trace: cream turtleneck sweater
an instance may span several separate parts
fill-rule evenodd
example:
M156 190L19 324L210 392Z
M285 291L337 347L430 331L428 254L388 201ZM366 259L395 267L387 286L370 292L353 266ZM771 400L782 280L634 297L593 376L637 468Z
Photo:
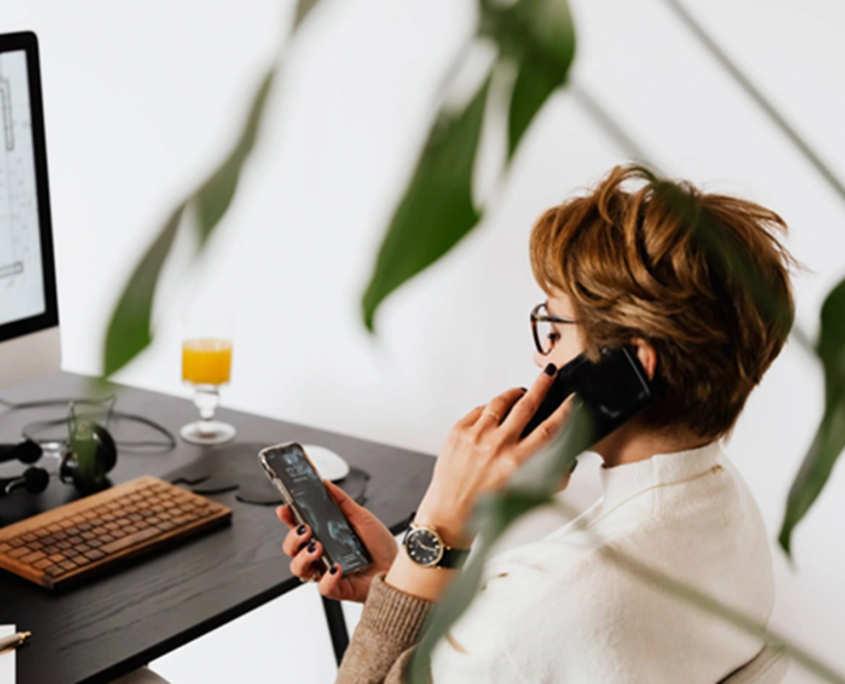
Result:
M541 540L506 551L488 562L480 594L433 654L432 666L433 684L465 683L470 681L587 684L713 684L758 653L760 644L702 611L647 584L615 564L602 550L606 546L685 582L765 623L774 604L774 579L766 529L759 510L747 486L716 442L700 448L655 457L602 470L604 496L581 516Z
M464 684L468 682L555 684L714 684L756 656L762 645L727 624L639 579L611 559L608 549L690 585L766 624L774 603L773 571L766 530L759 510L745 482L715 442L697 449L655 456L640 462L602 469L604 496L583 514L542 539L503 552L487 561L481 590L470 607L432 653L432 684ZM374 580L359 623L338 674L338 684L405 684L407 667L433 604L387 586L380 575Z

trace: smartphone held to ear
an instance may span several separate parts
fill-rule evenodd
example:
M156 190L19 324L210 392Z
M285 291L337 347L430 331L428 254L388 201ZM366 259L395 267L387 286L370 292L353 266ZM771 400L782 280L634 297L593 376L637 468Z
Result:
M320 561L327 570L336 563L340 565L344 575L360 572L370 566L372 561L366 548L345 517L300 444L292 442L265 448L259 454L259 460L267 476L280 493L298 523L310 526L314 538L322 544L323 552Z
M593 417L594 443L600 441L654 401L656 397L656 383L650 380L635 354L625 347L609 347L601 349L601 356L598 362L590 361L583 353L560 368L553 384L539 408L520 436L525 437L544 421L573 393L578 395Z

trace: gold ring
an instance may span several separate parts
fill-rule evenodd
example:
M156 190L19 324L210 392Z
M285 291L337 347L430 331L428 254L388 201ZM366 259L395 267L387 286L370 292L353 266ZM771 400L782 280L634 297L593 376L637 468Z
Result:
M488 409L483 409L482 413L490 416L495 419L498 424L502 421L502 416L493 411Z

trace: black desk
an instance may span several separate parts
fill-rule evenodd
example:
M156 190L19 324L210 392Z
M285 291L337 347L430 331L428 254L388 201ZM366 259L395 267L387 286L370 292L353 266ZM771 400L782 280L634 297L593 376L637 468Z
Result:
M100 577L57 594L0 570L0 623L15 623L19 630L33 631L31 642L17 653L18 684L73 684L106 682L143 665L301 584L288 572L288 561L280 547L287 529L276 520L273 508L241 504L232 493L210 496L233 509L232 525L144 558ZM396 533L403 529L429 483L434 461L429 456L314 429L224 409L219 416L238 428L238 441L274 443L291 440L325 445L370 474L366 505ZM117 386L117 409L154 419L176 434L180 426L196 418L196 409L189 401L143 390ZM121 453L111 477L116 484L144 474L162 475L203 455L203 449L180 441L175 449L166 453L144 454ZM18 403L31 400L89 395L90 389L87 377L63 373L0 392L4 399ZM45 493L35 496L22 493L0 501L0 527L74 498L73 489L54 479ZM8 412L0 408L0 442L16 441L24 424L40 417L61 416L61 410ZM21 464L2 464L0 477L22 471Z

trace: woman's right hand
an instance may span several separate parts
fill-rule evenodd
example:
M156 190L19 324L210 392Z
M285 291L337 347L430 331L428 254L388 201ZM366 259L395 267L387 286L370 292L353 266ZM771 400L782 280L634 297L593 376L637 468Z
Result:
M323 550L319 541L312 539L312 531L309 525L298 525L288 506L279 506L276 511L278 518L291 529L283 544L283 552L291 558L290 571L304 581L320 577L318 587L321 594L327 598L354 601L363 603L367 598L372 580L376 574L388 572L398 552L398 546L390 530L370 512L350 498L344 491L329 481L323 481L348 521L367 549L372 559L372 565L364 571L345 577L337 562L328 573L319 560Z

